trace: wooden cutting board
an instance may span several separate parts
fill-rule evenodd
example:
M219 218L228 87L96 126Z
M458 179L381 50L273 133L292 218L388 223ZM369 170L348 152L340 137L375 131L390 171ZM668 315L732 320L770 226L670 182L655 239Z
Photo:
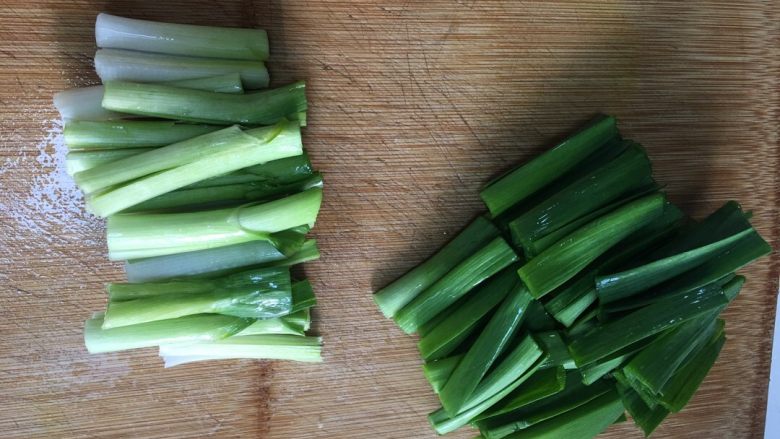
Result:
M346 1L274 2L246 1L40 1L0 0L0 351L0 437L137 438L223 437L434 438L424 416L438 406L422 375L414 341L378 314L370 293L422 260L482 209L476 192L489 177L540 151L598 111L618 115L623 132L646 146L672 199L698 218L734 198L754 212L754 224L776 249L779 243L778 60L778 11L768 2L646 2ZM324 255L321 261L305 265L318 293L317 328L325 338L324 365L240 361L190 365L164 370L154 350L89 356L82 345L82 320L105 306L102 283L123 279L120 266L107 262L102 222L82 212L80 197L64 173L61 129L50 103L54 91L92 84L93 22L98 11L151 19L201 24L265 27L272 41L271 72L276 83L307 79L311 108L304 139L316 166L326 174L326 199L315 233ZM743 271L750 279L737 302L726 312L729 339L721 359L690 406L658 429L657 438L745 438L762 436L779 259L776 253ZM632 424L611 427L608 438L641 438ZM463 431L450 437L470 438L474 433Z

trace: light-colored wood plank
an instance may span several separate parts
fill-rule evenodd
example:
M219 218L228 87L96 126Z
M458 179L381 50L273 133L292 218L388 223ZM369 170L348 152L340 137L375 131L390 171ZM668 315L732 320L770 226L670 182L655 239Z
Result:
M437 405L421 374L414 340L383 319L372 303L370 293L420 261L482 209L476 191L490 176L536 153L597 111L618 115L623 131L649 148L659 180L665 183L672 198L698 217L735 198L755 212L754 223L776 249L779 243L778 62L778 14L770 2L630 2L626 1L552 2L443 1L389 3L368 1L262 2L0 1L0 6L0 188L0 428L3 437L239 437L408 438L435 437L424 417ZM103 283L122 278L119 267L106 261L102 223L82 212L77 193L60 168L63 149L50 99L55 90L94 83L92 26L96 12L104 10L127 16L201 24L267 27L272 41L271 71L277 84L300 78L308 80L311 108L305 140L314 162L326 174L326 202L315 232L321 244L323 259L306 267L320 298L316 324L326 343L323 366L241 361L163 369L153 350L89 357L81 344L81 324L90 313L104 307ZM691 405L659 429L658 438L761 437L779 260L775 254L744 271L750 279L740 298L727 312L729 340L720 361ZM642 437L630 424L613 427L605 438Z

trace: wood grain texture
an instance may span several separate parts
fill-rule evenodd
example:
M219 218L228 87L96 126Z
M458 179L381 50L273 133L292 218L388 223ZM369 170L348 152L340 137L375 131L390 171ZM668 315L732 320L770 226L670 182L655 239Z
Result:
M772 2L476 1L373 2L369 0L292 2L120 1L40 1L0 0L0 369L0 437L232 437L413 438L434 437L424 416L437 405L421 373L415 341L384 320L371 302L371 292L426 257L482 209L476 191L491 176L536 153L599 110L617 115L625 134L642 142L650 152L659 180L667 184L671 198L699 218L732 198L755 212L754 224L776 249L779 243L780 162L778 148L778 12ZM119 266L106 262L102 222L83 214L78 197L58 167L63 148L50 98L56 90L94 83L92 23L98 11L186 23L266 27L272 40L271 72L276 83L307 79L311 106L305 141L315 164L326 174L326 198L316 230L324 258L306 267L320 299L316 326L325 338L325 364L311 365L243 361L188 365L165 371L153 350L88 357L81 340L82 321L105 305L102 283L122 279ZM729 338L720 360L690 406L658 429L657 438L746 438L762 436L779 261L776 253L744 271L750 281L726 315ZM605 438L640 438L632 424L611 427ZM471 437L465 430L451 437Z

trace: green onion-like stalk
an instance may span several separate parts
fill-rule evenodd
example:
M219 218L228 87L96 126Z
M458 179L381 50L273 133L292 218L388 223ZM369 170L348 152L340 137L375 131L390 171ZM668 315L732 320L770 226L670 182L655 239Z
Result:
M627 378L637 381L654 393L660 393L663 386L672 376L688 355L695 347L701 345L711 334L715 326L715 315L709 314L685 323L671 329L658 337L638 354L631 359L622 370Z
M574 408L542 421L504 437L511 439L550 439L573 438L593 438L603 431L621 417L624 411L623 404L615 388ZM490 436L494 438L503 436Z
M65 142L70 150L93 149L118 149L160 147L176 143L211 132L221 129L221 126L198 125L168 121L121 120L123 121L73 121L66 123L63 131Z
M119 160L78 173L74 177L80 188L90 195L87 200L90 210L97 215L105 217L142 202L209 177L219 175L239 169L247 164L255 164L301 154L302 148L299 126L287 121L282 126L251 130L243 133L238 127L232 127L138 155ZM126 184L116 187L111 185Z
M103 328L106 329L180 317L188 315L212 313L230 315L249 318L273 318L289 314L292 309L292 297L289 270L285 268L278 268L251 270L235 274L216 280L178 281L159 283L125 284L110 284L108 288L110 300L104 319Z
M444 276L457 265L499 235L499 230L489 221L480 215L453 239L427 260L376 293L373 298L386 318L393 318L398 311L429 287Z
M524 243L523 248L526 255L529 259L537 255L557 242L564 237L575 231L590 222L604 215L629 202L658 190L657 185L649 185L637 191L632 192L619 198L618 200L582 216L575 220L570 222L554 231L547 234L537 239Z
M511 413L519 409L533 404L540 400L544 400L562 391L565 387L576 386L580 386L576 372L566 374L564 367L555 367L540 370L500 402L478 417L475 422L479 422L486 419L497 417Z
M531 253L530 245L534 241L565 226L569 223L617 199L623 195L639 189L652 183L650 162L644 150L639 145L631 144L625 151L612 161L606 163L575 181L565 188L535 206L509 223L509 229L516 244L522 244L527 253Z
M560 389L548 396L518 407L512 411L477 421L477 425L485 439L499 439L540 423L554 418L584 405L603 395L615 390L614 384L608 381L603 380L593 385L584 385L580 382L577 372L566 374L565 382L556 387L556 382L543 383L538 381L538 389L528 387L532 380L519 387L513 394L527 388L529 392L546 390L551 391Z
M196 276L248 266L284 260L287 255L293 255L302 249L306 233L296 233L297 237L287 233L273 235L273 242L267 241L254 241L204 250L168 255L129 261L125 264L125 272L130 283L150 282L163 279L192 276Z
M510 350L492 370L482 379L463 405L460 412L467 411L498 394L504 389L520 378L537 363L537 360L543 357L544 353L531 335L526 335L519 339L514 348Z
M305 332L310 325L310 314L309 309L304 309L297 313L275 318L257 320L249 326L237 334L237 336L254 335L286 334L290 335L305 336Z
M271 127L243 132L238 126L234 126L211 132L128 158L75 175L74 179L81 189L88 194L133 180L181 166L198 162L218 155L231 153L248 154L250 149L269 150L273 147L268 145L284 132L285 136L280 139L285 141L279 145L283 151L289 149L289 156L302 149L299 135L299 128L292 123L281 123ZM204 177L195 176L185 186L212 176Z
M252 241L244 243L204 250L126 261L125 266L125 272L129 282L150 282L165 279L188 276L195 276L205 273L244 266L247 259L260 263L272 260L284 259L284 255L270 241Z
M118 119L129 115L104 109L102 105L104 90L103 86L90 86L92 87L73 88L56 93L53 98L53 104L60 114L61 118L66 121L77 120L83 120L100 121Z
M646 196L623 206L591 222L566 237L531 260L519 269L518 273L534 297L539 298L550 292L570 279L594 260L633 232L647 224L663 212L665 200L664 195L659 193Z
M96 72L104 83L111 81L164 82L187 80L238 73L244 87L251 89L264 88L268 86L269 78L264 62L256 61L216 59L183 56L115 49L99 49L96 53L94 59Z
M220 75L178 80L163 82L160 84L183 88L216 92L221 93L232 93L239 94L244 93L243 84L242 85L240 74L236 73L228 73Z
M569 347L572 356L579 367L592 363L627 346L665 330L675 325L695 318L701 315L706 314L727 304L728 300L719 285L714 285L669 297L637 310L619 319L604 323L592 330L573 339Z
M701 349L683 366L678 371L666 384L661 391L662 395L659 400L660 404L675 414L684 408L693 396L698 388L704 380L717 359L726 339L725 335L722 331L713 335L713 339L709 340L707 344Z
M629 387L619 383L617 387L624 406L631 416L635 424L640 427L646 437L649 437L652 433L661 423L666 418L670 412L661 405L657 405L653 408L649 407L642 399L638 393Z
M517 284L517 277L514 270L510 267L488 280L483 284L477 287L474 292L469 294L467 301L460 305L456 304L457 308L446 314L445 318L423 336L418 344L421 355L425 361L432 361L449 355L476 327L478 322L501 302L506 296ZM444 311L440 316L448 312Z
M249 260L245 261L235 268L228 268L196 274L192 277L199 278L215 278L239 272L245 270L250 266L254 268L289 267L311 261L317 260L321 256L315 239L308 239L303 242L298 251L296 251L286 258L269 262L255 263ZM277 247L283 250L283 254L286 251L284 246L289 246L289 244L279 242L278 234L273 234L271 239Z
M248 183L262 183L267 185L282 186L302 181L316 174L305 150L302 154L248 167L232 173L203 180L188 186L183 189L189 189Z
M570 137L552 149L538 157L491 182L483 189L480 195L493 216L496 217L511 207L539 190L571 169L610 140L618 136L615 118L608 116L602 116L576 134Z
M609 303L639 293L659 284L703 263L733 245L741 239L754 232L751 228L709 244L621 272L599 276L595 279L600 303Z
M152 151L152 148L132 148L128 149L90 150L72 151L67 153L66 158L66 172L72 176L77 173L132 156L147 152Z
M434 393L438 394L445 384L451 375L452 372L464 356L461 354L425 363L423 366L423 371L424 375L431 385Z
M130 349L157 346L168 343L193 343L217 340L234 335L251 324L253 320L230 316L211 314L196 315L184 317L110 329L102 329L103 321L103 314L99 314L86 321L84 333L85 345L90 353L112 352Z
M694 290L716 282L723 284L722 280L733 276L734 272L755 260L772 252L771 246L754 230L750 230L747 235L738 240L725 250L700 265L669 280L648 291L644 294L629 297L623 300L606 304L603 308L607 311L614 312L632 309L659 301L682 292Z
M96 44L102 48L112 48L190 56L250 60L266 60L269 55L268 37L265 31L260 29L235 28L168 23L127 18L101 13L97 17L95 27Z
M160 345L160 354L164 359L166 367L197 361L232 359L262 359L285 360L304 362L321 362L321 337L303 337L292 335L250 335L248 336L237 336L215 341L184 345Z
M120 214L109 217L107 225L107 240L109 251L109 258L113 260L126 260L208 249L257 240L273 241L271 234L299 226L315 224L322 197L322 189L315 188L281 199L265 203L203 212L168 214Z
M163 194L135 205L122 212L164 211L186 211L242 204L252 201L262 202L271 200L313 188L323 188L323 180L321 174L316 173L297 182L280 185L256 182L208 187L184 188Z
M307 110L304 82L298 82L268 90L243 94L229 94L187 89L157 84L148 84L110 80L105 83L105 91L102 103L103 107L110 110L143 116L227 125L235 124L256 125L269 125Z
M130 114L107 110L102 107L102 102L105 88L102 85L65 90L54 95L54 104L64 121L104 121L135 117ZM243 88L239 74L235 73L227 73L221 75L163 82L161 84L174 87L223 93L243 93ZM66 131L66 144L71 147Z
M516 279L516 284L498 308L482 332L453 372L449 380L439 394L443 406L447 413L452 416L460 412L491 366L499 357L520 326L524 317L528 306L533 299L524 286Z
M543 356L537 360L523 375L497 393L496 393L469 409L465 410L453 417L450 417L445 410L441 409L428 415L429 421L436 432L442 435L456 430L463 426L501 400L530 378L537 371L544 360ZM524 366L518 364L517 367Z
M456 301L474 287L517 260L517 256L508 244L498 236L489 243L458 264L444 276L434 283L405 306L395 316L395 320L399 327L407 333L414 333L419 326L430 320Z

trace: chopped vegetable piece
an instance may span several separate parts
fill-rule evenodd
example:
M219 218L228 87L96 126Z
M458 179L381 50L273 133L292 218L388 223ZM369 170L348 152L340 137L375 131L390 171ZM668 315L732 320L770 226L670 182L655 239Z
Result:
M577 366L581 367L594 362L631 344L658 333L670 327L707 313L729 303L719 286L701 288L694 291L678 294L635 311L620 319L602 324L592 330L573 339L569 347Z
M288 257L288 258L276 261L269 262L261 264L262 267L291 266L307 262L316 260L320 258L320 253L315 239L310 239L305 241L299 250Z
M56 93L53 98L54 105L60 114L61 118L66 121L79 120L86 120L99 121L119 119L130 115L108 110L102 107L102 101L104 90L103 86L90 86L92 87L73 88Z
M201 187L189 189L184 188L163 194L140 203L122 211L123 213L146 211L171 211L175 212L196 210L242 204L252 201L258 202L269 201L283 196L290 195L313 188L322 188L324 184L321 174L316 173L298 182L280 185L261 183L248 183L232 185L226 185L211 187Z
M493 216L495 217L553 181L563 174L568 171L611 139L618 136L615 119L609 116L601 116L579 132L570 137L544 154L496 179L490 183L481 191L480 195Z
M55 94L54 103L64 121L107 121L135 117L131 114L110 111L103 108L102 103L104 92L103 85L71 89ZM243 88L240 77L237 73L228 73L223 75L163 82L160 84L174 87L223 93L243 93ZM70 146L67 136L65 142Z
M535 334L536 339L546 353L547 359L542 368L555 367L563 367L566 369L574 369L575 365L561 336L557 331L548 331Z
M549 439L572 438L592 438L602 432L623 414L624 408L618 392L614 389L580 406L549 419L512 434L506 437L510 439Z
M90 353L112 352L130 349L156 346L168 343L189 343L218 340L235 334L251 324L253 320L230 316L211 314L195 315L110 329L102 329L103 321L103 314L99 314L86 321L84 333L85 345Z
M580 383L576 373L569 373L566 377L565 387L562 382L563 390L555 393L543 399L521 406L512 411L476 422L481 432L487 438L502 438L540 423L557 417L584 405L614 390L614 384L605 381L601 381L591 386L585 386Z
M726 250L704 263L658 286L651 291L644 294L608 304L605 308L609 311L619 311L643 306L686 291L690 291L720 280L753 261L772 252L771 247L754 229Z
M257 163L300 154L301 148L299 128L295 124L288 123L276 127L243 132L235 126L144 153L105 164L76 174L74 178L81 189L89 195L88 206L102 216L107 216L123 209L209 177L240 169L242 160L246 163Z
M623 206L588 224L569 235L528 262L518 270L518 274L528 287L535 299L543 296L564 283L604 252L638 229L647 224L662 213L665 199L662 193L646 196Z
M308 307L297 312L295 312L281 318L286 322L286 323L305 332L311 330L311 307ZM294 309L296 305L294 300L293 305Z
M129 282L150 282L162 279L198 275L211 272L285 259L285 254L269 241L251 241L244 243L204 250L129 261L125 264L125 271Z
M102 104L106 109L137 115L224 125L240 124L259 125L270 125L307 109L304 82L298 82L269 90L243 94L228 94L180 88L157 84L148 84L118 81L107 81L105 85L105 91Z
M716 361L722 348L726 338L723 332L723 322L719 321L719 330L714 333L711 340L701 349L695 351L693 356L688 360L662 388L659 403L664 407L674 413L679 412L693 396Z
M177 281L164 283L134 284L109 284L109 295L115 298L109 302L104 318L103 328L107 329L159 320L171 319L188 315L212 313L259 319L279 317L289 314L292 308L291 284L289 271L286 267L255 270L234 274L218 280ZM146 289L152 289L151 295L146 293ZM192 284L205 284L200 287Z
M661 259L724 239L737 233L751 228L748 216L742 210L738 203L729 201L699 223L693 223L688 226L685 231L659 248L648 256L648 261Z
M160 354L165 362L165 367L171 367L186 363L198 361L229 359L260 359L289 360L303 362L321 362L321 337L303 337L292 335L249 335L247 336L235 336L224 339L183 345L160 345Z
M454 431L463 426L505 397L513 391L535 373L544 360L543 354L525 373L503 389L474 406L459 413L455 417L450 417L445 410L441 409L429 414L429 421L437 433L444 434Z
M80 188L89 194L88 205L93 212L104 217L139 203L209 177L240 169L243 163L259 163L300 154L302 150L299 127L291 122L278 127L243 132L236 127L232 127L138 155L119 160L78 173L74 177ZM116 188L110 185L127 183Z
M63 132L65 141L69 150L88 149L144 148L166 146L221 129L221 126L188 124L171 121L147 121L133 120L111 121L93 121L79 120L66 123Z
M244 87L251 89L258 89L267 87L269 82L268 72L264 63L259 61L216 59L173 55L117 49L99 49L95 54L94 60L96 72L104 84L112 81L161 82L188 80L234 73L238 73Z
M487 372L519 329L528 307L533 299L525 287L517 280L515 285L500 305L482 332L453 372L447 383L441 390L439 394L444 409L452 416L460 412Z
M561 227L554 231L532 241L523 244L523 248L527 258L534 257L554 244L559 241L564 237L575 231L584 225L614 210L618 207L626 203L659 190L657 186L653 184L636 191L630 192L619 199L605 206L595 210Z
M544 357L544 352L531 335L526 335L520 339L514 348L510 350L490 372L482 380L463 406L461 411L470 409L487 400L518 379L526 372L536 364L538 359Z
M274 241L271 234L299 226L313 224L318 214L322 196L321 189L315 188L281 199L257 205L250 205L203 212L168 214L120 214L109 217L107 225L108 236L109 258L113 260L123 260L143 258L213 248L256 240Z
M533 301L529 306L526 319L525 317L524 326L528 331L535 332L550 331L556 329L557 325L555 321L547 312L539 301Z
M508 226L515 244L528 248L531 242L559 229L573 221L603 206L625 194L652 183L650 163L645 152L640 146L633 144L614 160L606 163L592 172L573 182L567 187L558 192L510 222Z
M243 170L244 172L258 177L262 181L280 185L293 183L310 176L315 173L307 153L304 150L302 154L248 167Z
M434 283L405 306L395 316L395 320L399 327L407 333L414 333L419 326L427 322L460 298L471 289L517 260L517 256L508 244L502 238L498 237L458 264L444 276Z
M545 399L562 391L567 385L567 373L563 367L554 367L541 370L536 373L506 397L487 411L476 418L477 423L482 420L495 417L506 414L539 401Z
M289 276L289 269L285 267L278 267L270 268L260 267L229 274L221 277L209 279L191 277L175 279L162 282L110 283L106 287L110 302L115 302L146 298L169 294L199 294L221 289L230 289L236 286L262 285L267 283L269 288L278 288L290 283ZM305 286L306 281L300 281L293 284L293 298L297 297L295 287L303 288L297 292L298 301L314 297L310 286ZM298 308L290 312L294 312L303 308Z
M451 312L443 311L440 315L446 315L445 319L437 325L421 338L418 344L421 355L425 361L430 361L447 356L472 332L478 322L500 303L517 285L517 277L513 269L509 267L477 287L467 296L468 300Z
M163 82L161 84L184 88L209 91L223 93L235 93L239 94L244 93L243 84L242 85L240 74L236 73L227 73L220 75L189 79L178 80Z
M627 387L619 384L618 388L621 398L626 409L629 413L634 421L642 430L648 438L652 433L668 415L669 411L659 405L654 408L650 408L633 389Z
M582 334L586 332L593 327L598 324L599 308L594 308L584 313L567 329L566 333L567 337L571 338L577 335Z
M133 148L129 149L92 150L84 151L74 151L68 152L65 159L66 163L66 171L71 177L77 173L132 156L147 152L152 151L152 148Z
M281 317L257 320L249 326L239 332L236 336L257 335L285 334L290 335L304 336L310 321L310 314L307 308L295 314L291 314Z
M693 349L705 342L711 335L715 328L715 319L719 310L680 325L667 331L633 358L623 369L623 373L631 380L637 381L654 393L660 393L663 386L672 376Z
M315 296L311 285L308 280L301 280L292 284L292 297L293 305L291 310L291 314L313 307L317 304L316 296Z
M438 394L449 378L452 372L463 357L463 354L453 356L436 360L431 362L428 362L423 365L423 371L424 375L431 385L435 393Z
M113 48L201 57L253 60L266 60L269 55L268 37L265 31L260 29L248 29L168 23L127 18L101 13L97 17L95 27L95 35L98 48Z
M618 273L599 276L595 279L600 303L608 303L639 293L659 284L701 264L733 245L739 240L754 232L748 229L707 245L703 246Z
M430 286L443 277L465 259L472 255L498 236L499 232L491 222L480 215L453 239L427 260L374 294L374 300L386 318L393 318L397 312Z

